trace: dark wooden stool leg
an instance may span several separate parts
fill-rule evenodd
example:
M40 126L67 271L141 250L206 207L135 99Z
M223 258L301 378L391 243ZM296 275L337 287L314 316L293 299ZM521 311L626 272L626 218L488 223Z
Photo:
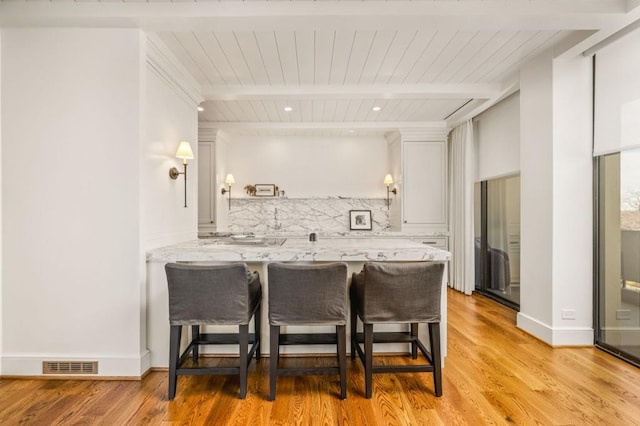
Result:
M257 360L261 360L261 315L262 309L261 302L258 302L258 304L254 318L255 334L256 348L256 352L255 356Z
M414 340L418 338L418 323L411 323L410 326L410 333L413 339L411 343L411 353L412 359L417 359L418 351L417 353L418 349L417 342Z
M244 399L246 397L247 389L247 373L249 360L248 355L248 340L249 325L248 324L244 325L239 325L239 356L240 362L239 366L240 386L240 399Z
M357 315L355 307L354 299L351 299L350 316L350 326L351 334L350 338L351 342L351 360L355 360L356 355L357 335Z
M276 391L276 386L277 372L279 357L279 342L280 326L274 325L270 325L270 366L269 373L270 383L269 400L272 401L275 399Z
M347 377L346 368L347 370L346 361L346 325L340 325L336 326L337 340L338 355L340 375L341 395L341 399L346 399L347 395Z
M169 380L168 399L173 400L176 394L177 382L177 372L180 348L180 342L182 326L178 325L171 325L170 330L170 345L169 368Z
M429 337L431 349L431 353L434 369L434 386L435 396L439 397L442 396L442 382L441 359L440 329L440 322L435 322L433 323L429 323Z
M365 394L366 398L372 398L372 381L373 373L372 375L373 359L373 324L364 324L364 336L365 358Z
M200 337L200 325L192 325L192 341L198 341ZM195 363L198 359L199 355L199 345L195 344L192 349L192 359Z

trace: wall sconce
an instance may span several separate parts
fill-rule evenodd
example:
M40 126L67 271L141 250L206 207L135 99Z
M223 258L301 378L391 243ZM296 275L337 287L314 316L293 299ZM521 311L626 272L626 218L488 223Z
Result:
M190 142L185 141L181 141L179 145L176 155L177 158L182 158L183 162L184 172L179 172L177 168L173 167L169 170L169 174L172 179L177 179L180 174L184 174L184 184L185 190L184 207L187 208L187 171L188 159L194 159L194 155L189 143Z
M397 190L396 188L390 189L390 186L394 184L393 178L391 174L387 174L384 179L383 183L386 185L387 189L387 203L388 209L390 206L390 193L392 193L395 195L397 194Z
M225 183L228 187L228 189L226 188L222 188L221 191L222 195L223 195L228 192L229 194L228 199L229 205L229 209L230 211L231 203L231 187L235 182L234 178L232 174L228 174L225 179Z

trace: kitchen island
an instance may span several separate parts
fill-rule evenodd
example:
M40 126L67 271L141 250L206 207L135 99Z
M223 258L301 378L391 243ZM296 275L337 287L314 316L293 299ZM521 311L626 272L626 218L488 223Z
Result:
M263 285L262 332L261 353L268 354L269 343L268 304L268 286L267 265L271 262L318 262L341 261L348 264L348 281L346 285L350 284L351 272L359 272L366 261L400 262L411 261L445 262L446 267L450 258L450 252L406 239L398 238L323 238L313 242L305 238L274 238L238 240L227 238L195 240L151 250L147 254L147 346L151 353L151 368L168 367L169 337L168 304L167 284L164 265L169 262L204 263L245 261L252 270L259 271ZM441 330L443 361L446 354L447 328L446 303L447 272L443 275ZM290 327L295 332L331 332L330 327ZM406 352L409 345L395 344L383 346L384 352ZM309 347L282 347L282 353L309 353ZM313 353L335 353L335 346L313 346ZM398 330L403 325L380 325L380 329ZM423 341L428 341L425 327L421 327L420 334ZM216 326L218 330L231 332L234 327ZM216 347L216 353L226 353L223 347ZM228 353L236 352L237 348L229 347Z

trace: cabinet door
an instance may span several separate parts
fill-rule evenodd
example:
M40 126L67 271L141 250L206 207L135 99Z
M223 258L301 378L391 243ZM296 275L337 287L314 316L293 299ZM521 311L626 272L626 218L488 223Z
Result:
M446 157L446 142L405 142L403 149L404 182L403 201L403 223L408 224L431 225L447 225Z
M199 225L209 225L215 223L215 196L214 192L215 173L214 150L214 142L200 142L198 145L198 221Z

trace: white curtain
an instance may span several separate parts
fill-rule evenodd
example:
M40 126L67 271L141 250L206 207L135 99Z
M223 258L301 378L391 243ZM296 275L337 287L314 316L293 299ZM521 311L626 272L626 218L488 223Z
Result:
M453 130L450 137L450 250L453 258L450 263L451 275L450 286L457 290L466 294L471 294L475 287L474 266L474 226L473 205L474 201L473 126L470 119Z

